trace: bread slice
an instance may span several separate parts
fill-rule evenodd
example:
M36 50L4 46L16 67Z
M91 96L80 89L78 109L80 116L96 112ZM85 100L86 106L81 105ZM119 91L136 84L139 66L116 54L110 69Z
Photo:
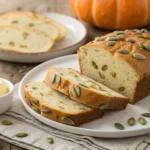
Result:
M125 109L128 103L129 99L116 92L97 82L87 77L72 69L68 69L52 66L54 67L50 67L50 68L45 79L45 83L46 82L53 88L65 94L70 96L71 98L89 106L94 108L105 109Z
M45 52L50 51L50 50L53 45L53 41L54 42L49 36L40 30L36 29L21 29L17 27L9 25L7 26L0 26L0 50L15 51L15 52L24 53L30 53Z
M136 30L115 31L109 34L102 37L98 37L93 41L81 47L78 52L78 55L81 73L99 82L129 98L130 98L130 103L133 104L150 94L150 64L149 66L150 60L150 32L145 29L134 29ZM95 64L97 67L92 66Z
M52 24L56 27L57 27L57 28L59 31L59 38L58 36L57 40L60 40L66 37L68 32L66 27L60 23L45 16L41 14L37 13L29 12L24 12L26 13L32 17L32 18L41 20L42 22L42 20L46 22L48 22Z
M67 96L51 88L47 83L41 82L36 82L25 85L24 91L25 97L27 104L31 106L33 109L34 110L43 116L49 119L65 124L74 126L78 126L89 121L91 121L95 119L100 118L103 116L103 112L97 109L94 109L75 101L71 99Z
M31 14L33 13L25 12L10 12L12 13L7 13L1 16L0 17L0 25L12 25L23 28L30 28L28 27L38 29L44 32L50 36L53 40L55 40L59 39L59 29L57 29L57 27L48 21L43 21L42 19L38 19L36 18L32 15ZM40 18L42 18L41 16Z

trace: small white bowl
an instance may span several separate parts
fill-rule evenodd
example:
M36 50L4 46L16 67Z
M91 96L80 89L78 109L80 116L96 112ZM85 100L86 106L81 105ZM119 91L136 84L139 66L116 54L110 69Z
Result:
M12 103L13 91L14 87L12 83L9 81L5 79L1 78L0 77L0 81L4 82L8 87L9 88L9 92L6 94L2 96L0 96L0 114L1 114L8 110L10 107Z

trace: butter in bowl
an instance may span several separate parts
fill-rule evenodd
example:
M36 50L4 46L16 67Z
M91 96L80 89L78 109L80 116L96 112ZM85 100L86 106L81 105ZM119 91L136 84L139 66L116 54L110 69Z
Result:
M13 90L14 88L13 84L9 81L5 79L1 78L0 79L0 114L1 114L8 110L10 107L12 103Z

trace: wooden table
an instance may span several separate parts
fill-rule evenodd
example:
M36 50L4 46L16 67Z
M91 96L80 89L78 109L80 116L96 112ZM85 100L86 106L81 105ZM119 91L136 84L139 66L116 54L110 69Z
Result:
M38 65L39 64L29 64L15 63L3 61L0 60L0 77L5 78L9 80L14 84L20 81L24 75L34 67ZM51 2L49 4L48 6L46 2L45 5L45 11L56 12L67 15L71 16L77 19L73 12L72 11L68 2L68 0L46 0ZM93 37L104 35L111 31L109 31L91 27L86 24L85 25L88 30L87 40L86 42L90 41L91 40L95 38ZM18 147L0 140L0 150L26 150ZM24 10L24 7L20 7L18 8L15 9ZM26 7L25 11L27 9ZM32 10L32 11L36 11L34 10ZM31 7L30 9L31 11Z

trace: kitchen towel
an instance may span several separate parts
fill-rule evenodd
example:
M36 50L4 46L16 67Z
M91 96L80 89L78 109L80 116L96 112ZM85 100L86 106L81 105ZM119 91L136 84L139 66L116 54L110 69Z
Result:
M6 112L4 114L0 115L0 122L3 120L9 120L13 122L14 123L10 126L5 126L0 124L0 139L1 139L8 142L30 150L150 150L150 135L139 136L130 138L108 139L110 138L98 138L80 135L74 134L64 131L59 130L52 127L48 126L37 120L28 113L25 109L22 103L19 98L18 91L19 84L16 84L14 90L13 100L11 108ZM17 138L15 135L20 132L24 132L28 133L29 136L22 138ZM52 144L47 143L46 138L47 138L50 137L54 139L54 143Z

